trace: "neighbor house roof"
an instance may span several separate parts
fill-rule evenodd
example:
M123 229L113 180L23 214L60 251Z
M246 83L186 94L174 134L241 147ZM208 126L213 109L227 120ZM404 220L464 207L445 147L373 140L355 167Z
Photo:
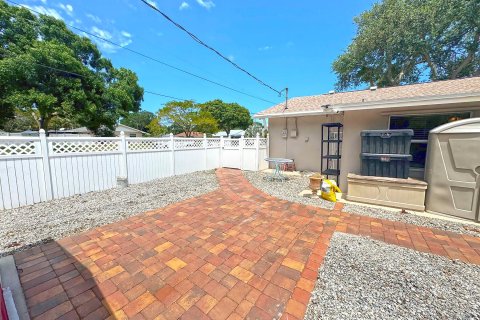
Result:
M200 132L191 132L191 136L189 137L194 138L202 138L204 135L204 133ZM175 137L186 137L186 133L184 132L183 132L176 134Z
M480 77L462 78L461 79L430 82L392 87L333 93L311 96L295 97L288 100L288 108L285 110L285 102L278 104L255 115L256 118L265 118L279 116L288 116L328 113L351 110L356 110L376 108L389 108L393 106L404 107L420 105L449 103L460 102L471 102L480 101Z
M60 130L57 132L64 133L73 133L84 134L88 134L92 132L86 127L81 127L77 128L64 130Z
M240 137L240 136L245 134L245 131L240 129L234 129L230 130L230 136ZM214 134L213 133L213 137L226 137L228 136L226 132L225 131L221 131Z
M120 131L129 132L139 132L145 134L147 133L143 131L138 129L127 126L123 124L118 124L116 127L115 131L120 132Z

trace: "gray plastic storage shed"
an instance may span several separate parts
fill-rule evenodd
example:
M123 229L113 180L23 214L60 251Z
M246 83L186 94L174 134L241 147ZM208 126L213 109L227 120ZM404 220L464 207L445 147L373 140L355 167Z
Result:
M426 179L429 185L426 198L426 210L476 221L479 221L480 173L480 118L472 118L442 125L430 131L427 154Z

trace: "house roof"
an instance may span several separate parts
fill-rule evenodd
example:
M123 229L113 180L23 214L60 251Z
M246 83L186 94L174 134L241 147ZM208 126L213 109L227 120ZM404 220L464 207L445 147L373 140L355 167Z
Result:
M58 132L63 133L91 133L91 132L88 128L84 127L80 127L78 128L63 130L58 131Z
M468 98L466 102L473 101L480 101L480 77L462 78L461 79L438 81L384 88L380 88L375 90L370 89L300 97L295 97L288 100L288 107L285 111L285 102L281 103L258 113L253 117L260 118L266 118L276 116L291 116L303 114L322 113L330 110L335 112L359 109L382 108L390 108L394 103L398 106L410 106L421 105L418 103L431 104L433 100L438 104L461 98ZM328 106L327 110L324 106Z
M202 138L204 135L204 133L200 132L191 132L191 136L189 137L196 138ZM177 134L176 133L175 137L186 137L186 133L185 132L182 132Z
M240 135L245 134L245 130L237 129L234 129L230 130L230 136L242 136ZM228 136L226 132L225 131L221 131L214 134L212 135L215 137L226 137Z
M127 126L123 124L118 124L116 127L115 131L133 132L139 132L145 134L147 133L143 131L132 127Z

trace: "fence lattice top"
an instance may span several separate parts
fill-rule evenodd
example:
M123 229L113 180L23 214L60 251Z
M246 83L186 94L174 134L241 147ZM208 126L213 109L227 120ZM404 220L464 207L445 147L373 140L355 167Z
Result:
M174 140L175 148L176 149L192 149L203 148L203 139L187 139L181 138L183 139Z
M216 148L220 147L220 141L222 140L218 139L208 139L207 142L207 147L211 148L215 148L216 146Z
M111 152L120 151L120 146L118 140L99 140L97 141L58 141L51 142L52 146L52 150L54 154L82 153L90 153L107 152Z
M170 144L170 140L151 140L153 139L143 140L144 139L139 140L135 139L136 140L129 140L128 143L128 150L131 151L148 151L163 150L167 150L171 149Z
M31 141L24 141L20 142L0 142L0 156L23 155L29 155L36 154L36 143Z
M122 139L117 138L92 138L75 140L71 139L65 140L57 138L51 139L47 138L50 152L54 154L87 153L121 152ZM41 139L35 138L29 139L25 138L13 139L2 139L0 141L0 156L42 155L40 144ZM162 138L130 138L126 140L127 146L127 151L163 151L172 150L172 144L170 139ZM205 139L199 138L174 138L173 141L175 149L180 150L211 148L220 148L222 139L216 138L209 138ZM224 148L232 148L236 149L241 147L241 139L223 139ZM257 143L257 138L245 138L243 141L243 147L248 148L255 148ZM267 139L263 138L259 140L259 148L267 148ZM203 144L206 140L206 145Z
M240 145L240 141L237 139L225 139L224 142L224 147L227 148L238 148Z

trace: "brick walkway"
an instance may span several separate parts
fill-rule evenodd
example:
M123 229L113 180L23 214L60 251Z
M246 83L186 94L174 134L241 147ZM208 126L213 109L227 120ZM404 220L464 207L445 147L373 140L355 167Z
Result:
M114 319L266 319L279 318L292 319L303 318L317 275L317 271L327 250L331 235L336 231L366 235L390 243L465 261L480 265L480 238L476 238L397 222L341 213L341 205L330 211L277 199L263 193L249 184L240 171L221 169L216 172L221 186L217 191L136 216L71 237L37 247L15 254L16 265L22 269L20 277L31 316L35 319Z

